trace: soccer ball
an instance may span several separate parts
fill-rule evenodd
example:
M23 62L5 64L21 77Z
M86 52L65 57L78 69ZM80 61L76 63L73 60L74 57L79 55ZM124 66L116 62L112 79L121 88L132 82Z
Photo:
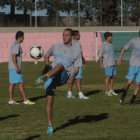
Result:
M41 58L44 54L44 51L42 47L40 46L33 46L30 50L30 55L33 59L37 59L36 60Z

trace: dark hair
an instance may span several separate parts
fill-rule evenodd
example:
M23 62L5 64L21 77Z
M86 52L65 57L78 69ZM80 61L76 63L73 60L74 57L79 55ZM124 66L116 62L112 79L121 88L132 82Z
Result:
M73 33L74 36L78 34L79 34L79 30L74 30Z
M107 40L108 37L112 36L112 33L110 32L105 32L104 35L105 40Z
M15 39L16 37L16 41L19 37L23 37L24 33L25 32L19 31L16 33Z
M71 36L73 36L73 30L71 28L67 28L63 31L70 31L71 32Z

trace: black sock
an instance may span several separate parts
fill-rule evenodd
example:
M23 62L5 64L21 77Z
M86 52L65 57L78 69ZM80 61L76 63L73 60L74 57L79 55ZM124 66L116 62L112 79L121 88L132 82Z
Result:
M136 99L136 95L133 95L130 101L130 104L134 104L134 100Z
M133 95L132 98L133 102L136 98L136 95Z
M127 94L127 90L123 89L123 94L127 95L125 94Z

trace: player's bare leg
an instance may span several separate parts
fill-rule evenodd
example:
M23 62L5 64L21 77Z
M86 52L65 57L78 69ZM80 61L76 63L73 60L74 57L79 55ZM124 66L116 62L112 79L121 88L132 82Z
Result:
M76 79L76 85L79 93L80 91L81 93L81 79Z
M67 98L74 98L76 97L72 95L72 90L74 82L70 83L68 81L68 91Z
M105 94L109 96L112 96L112 94L110 94L108 86L109 86L110 79L111 77L110 76L106 76L105 81Z
M113 89L115 77L117 76L112 76L110 80L110 91L109 92L113 95L117 96L118 94L115 93Z
M62 64L59 64L57 65L51 70L46 74L50 75L48 76L51 77L58 74L60 72L64 70L64 68Z
M35 80L35 84L38 85L42 83L48 79L49 78L58 74L58 73L63 71L64 69L63 65L61 64L56 65L52 70L50 70L45 74L39 77Z
M108 87L110 79L110 76L106 76L105 81L105 91L108 92L109 91Z
M90 98L86 96L82 93L81 84L81 79L77 78L76 80L76 84L78 91L80 100L81 99L87 99Z
M53 110L53 104L54 96L52 96L48 95L46 98L46 110L48 122L48 126L52 126L52 122Z
M19 89L24 101L27 101L27 99L24 87L24 83L19 83Z
M13 99L13 95L15 84L11 83L9 85L9 101L12 101Z
M116 76L112 76L110 80L110 90L113 90L114 83L115 77Z
M48 123L48 132L47 133L51 134L55 133L53 131L52 119L53 115L53 106L54 96L48 95L46 98L46 112Z

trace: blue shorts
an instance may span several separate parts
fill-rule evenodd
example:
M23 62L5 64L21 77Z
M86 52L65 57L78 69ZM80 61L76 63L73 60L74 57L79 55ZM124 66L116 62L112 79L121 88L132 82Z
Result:
M78 73L75 78L76 79L82 79L83 67L79 67L79 69Z
M16 69L9 69L9 82L15 84L19 83L23 83L24 82L23 79L22 73L20 73L20 74L16 72Z
M53 95L54 95L55 91L56 91L56 87L59 86L60 86L64 85L67 81L69 77L65 69L62 73L55 76L49 78L44 84L45 86L45 90L46 96L50 94Z
M115 76L117 74L116 70L116 66L112 66L105 68L105 75L108 76Z
M140 83L140 67L134 66L130 66L129 69L129 71L127 75L126 74L126 79L130 80L134 80L136 77L136 83Z

